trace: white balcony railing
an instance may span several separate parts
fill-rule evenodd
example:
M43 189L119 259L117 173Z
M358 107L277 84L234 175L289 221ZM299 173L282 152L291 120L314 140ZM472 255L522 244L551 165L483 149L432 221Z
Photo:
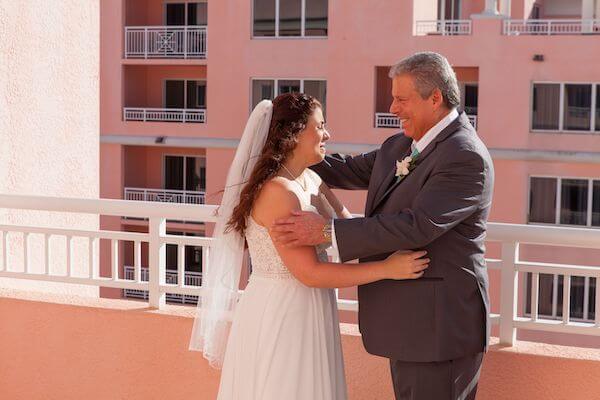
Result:
M131 26L125 28L125 58L185 58L205 59L207 54L207 26Z
M457 35L471 35L472 31L472 20L432 20L430 21L416 21L415 33L419 36L428 35L456 36Z
M138 108L126 107L123 111L124 121L163 122L203 123L206 122L206 109L185 109L163 108Z
M174 303L191 304L197 304L198 296L166 293L166 301ZM191 271L185 271L184 281L184 285L201 287L202 273ZM124 297L148 300L149 296L148 290L124 289ZM166 284L177 284L178 280L178 271L166 270ZM134 280L135 274L135 268L132 266L124 266L124 280ZM141 281L145 282L149 281L149 268L141 268Z
M572 19L536 20L531 19L529 20L505 20L503 26L503 35L573 35L600 34L600 20L582 20Z
M401 129L401 123L397 116L393 114L387 113L375 113L375 126L378 128L394 128ZM475 129L477 129L477 115L468 115L469 120Z
M209 253L213 238L170 235L166 233L166 219L178 219L214 222L216 206L133 202L122 200L101 200L32 196L0 195L0 208L118 216L127 215L149 219L149 233L125 232L96 229L88 230L6 224L0 225L0 243L3 251L0 260L0 277L81 284L135 290L148 291L148 300L151 307L163 308L167 293L191 296L202 296L202 288L184 278L185 246L202 247L202 268L208 268ZM520 244L527 244L600 250L600 230L580 228L489 223L487 241L501 243L501 259L488 259L488 268L501 270L499 314L490 314L491 321L500 325L500 342L509 345L514 342L517 328L523 329L600 336L600 312L596 312L591 322L579 322L570 317L571 304L570 283L571 277L587 277L600 279L600 267L523 261L520 256ZM538 313L540 274L563 275L562 315L560 320L546 318ZM517 310L520 278L530 272L533 282L530 299L531 313L527 316ZM119 241L133 242L134 254L133 276L127 271L122 279L119 275ZM50 237L63 237L66 248L66 274L58 275L51 270L61 258L55 259L57 252L49 250ZM74 253L73 240L85 238L88 245L84 252L89 252L84 264L87 268L85 275L73 275ZM110 277L99 276L99 240L110 240ZM177 245L178 261L176 279L167 280L166 259L166 244ZM148 243L149 262L146 282L141 264L141 242ZM356 300L337 299L340 310L354 311L358 309ZM595 286L595 310L600 310L600 283ZM34 259L39 260L35 273L32 263ZM41 244L33 243L34 237L41 240ZM41 249L42 255L33 254ZM22 260L17 266L15 259Z
M152 189L127 187L124 190L124 200L159 202L193 204L204 204L205 200L205 192L195 191L174 190L162 189Z
M399 119L395 114L387 113L375 113L375 126L378 128L394 128L401 129L401 123Z

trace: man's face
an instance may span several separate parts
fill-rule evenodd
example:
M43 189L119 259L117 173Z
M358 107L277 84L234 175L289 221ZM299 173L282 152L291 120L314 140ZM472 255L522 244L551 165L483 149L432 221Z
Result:
M421 139L427 131L437 123L439 111L441 104L441 93L437 88L428 98L423 99L420 94L416 89L413 77L408 74L402 74L393 78L392 83L392 91L393 101L389 111L401 120L403 129L405 135L415 140Z

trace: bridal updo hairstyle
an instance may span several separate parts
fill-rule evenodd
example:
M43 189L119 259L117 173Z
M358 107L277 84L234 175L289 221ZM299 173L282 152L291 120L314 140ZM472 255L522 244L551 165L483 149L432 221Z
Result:
M276 176L281 167L294 150L298 142L298 136L306 128L309 118L317 108L322 108L321 104L315 97L301 93L287 93L277 96L273 101L273 112L266 143L247 183L240 195L240 202L235 208L227 225L227 230L233 229L243 235L246 229L246 221L251 211L258 194L265 182Z

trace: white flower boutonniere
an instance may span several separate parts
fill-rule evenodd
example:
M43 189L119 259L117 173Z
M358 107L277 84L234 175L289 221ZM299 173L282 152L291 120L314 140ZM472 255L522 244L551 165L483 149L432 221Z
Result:
M407 156L401 161L396 161L396 172L395 174L399 181L405 177L414 169L415 165L415 158L413 158L409 156Z

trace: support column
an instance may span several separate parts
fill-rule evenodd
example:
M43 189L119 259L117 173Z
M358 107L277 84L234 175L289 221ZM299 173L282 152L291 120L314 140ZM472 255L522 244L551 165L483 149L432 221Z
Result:
M590 20L594 19L595 15L595 1L593 0L582 0L582 8L581 15L583 20Z
M511 17L511 0L501 0L500 7L500 14L501 14L509 18Z
M486 0L485 3L485 9L483 13L481 14L492 15L498 15L498 0Z
M594 19L595 13L595 0L582 0L582 6L581 17L584 22L582 28L582 32L593 32L593 24L592 20Z
M485 8L482 13L478 14L473 14L471 17L475 19L490 18L503 18L504 16L498 12L498 0L485 0ZM510 0L505 0L508 1L508 7L510 10ZM507 5L502 4L505 6Z

